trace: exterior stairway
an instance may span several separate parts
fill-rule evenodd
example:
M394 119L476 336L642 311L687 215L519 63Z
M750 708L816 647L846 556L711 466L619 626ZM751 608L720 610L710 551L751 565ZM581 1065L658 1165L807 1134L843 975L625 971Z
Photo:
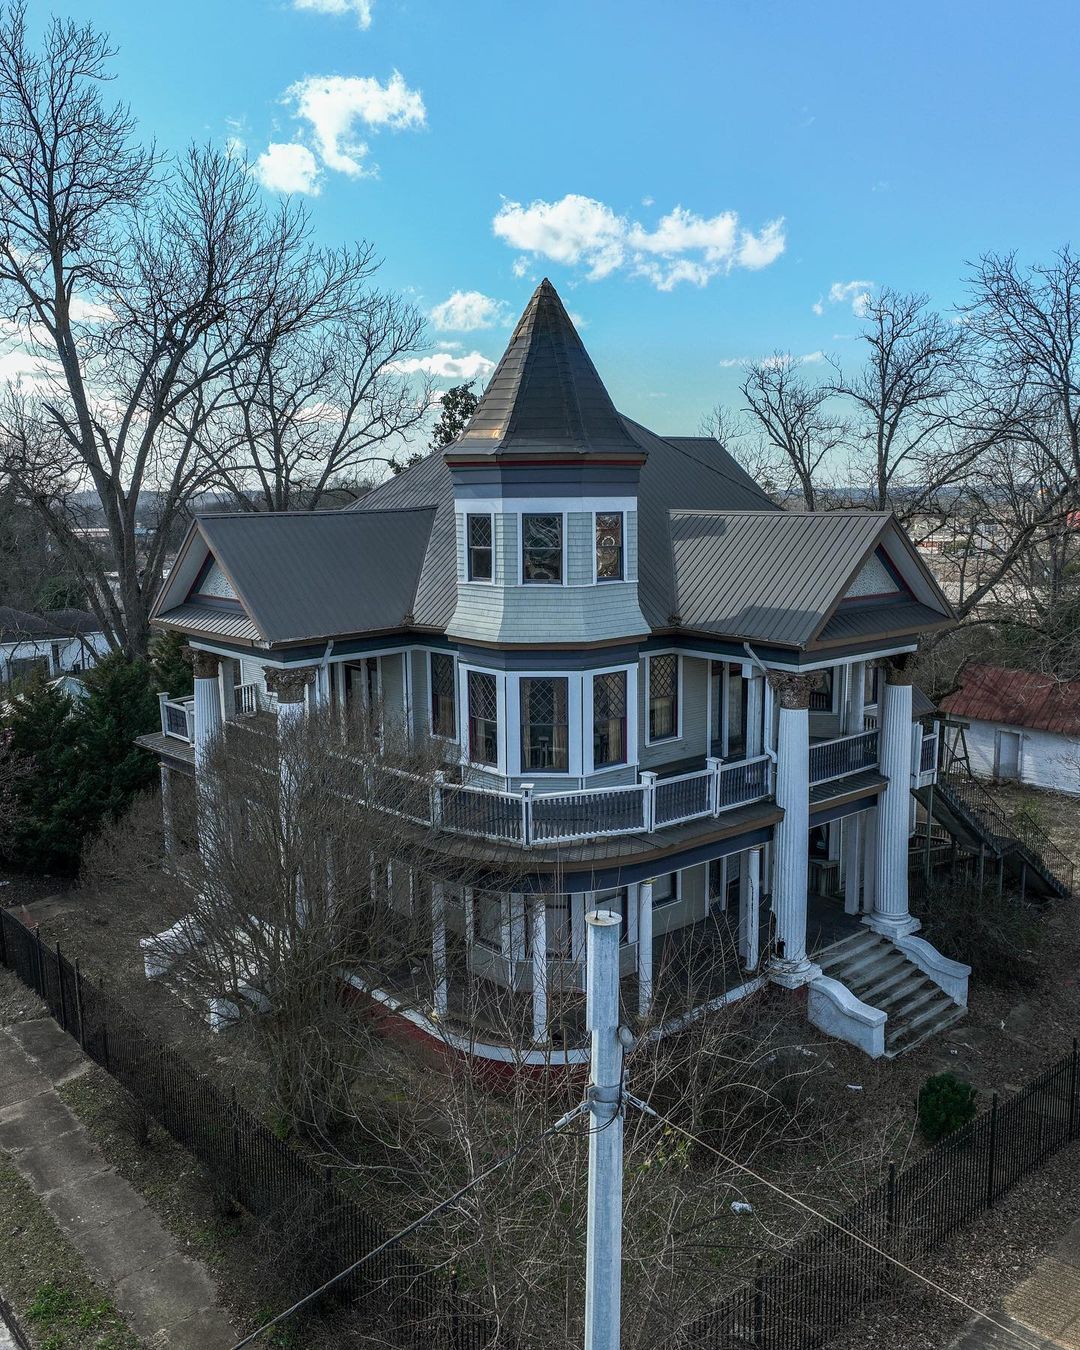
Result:
M892 1057L909 1050L961 1020L967 1010L960 1006L891 942L867 928L818 954L815 958L823 973L842 984L864 1003L885 1012L885 1056Z

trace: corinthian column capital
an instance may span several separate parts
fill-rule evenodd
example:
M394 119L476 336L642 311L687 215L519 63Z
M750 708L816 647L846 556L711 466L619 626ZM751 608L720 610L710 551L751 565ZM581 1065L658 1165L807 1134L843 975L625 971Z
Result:
M897 655L881 658L876 662L885 675L888 684L895 685L911 685L913 680L914 653L903 653Z
M771 670L766 673L767 681L779 700L781 708L796 710L806 710L809 706L810 695L813 685L813 676Z
M189 647L185 647L184 652L185 658L191 662L195 679L217 679L219 671L221 658L217 654Z
M314 682L316 675L316 667L312 666L293 668L283 668L264 666L263 669L267 690L276 695L279 703L290 704L303 704L307 687Z

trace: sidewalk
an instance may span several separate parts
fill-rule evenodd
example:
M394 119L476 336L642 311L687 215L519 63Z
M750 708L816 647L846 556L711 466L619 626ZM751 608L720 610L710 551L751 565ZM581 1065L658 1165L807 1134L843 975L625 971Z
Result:
M1000 1307L986 1310L998 1321L1014 1330L1024 1343L1036 1345L1042 1350L1080 1350L1080 1220L1076 1220L1065 1234L1055 1251L1042 1259L1029 1277L1004 1297ZM973 1319L948 1350L1015 1350L1020 1341L979 1319Z
M134 1334L147 1346L173 1350L227 1350L238 1338L217 1305L213 1283L200 1265L185 1255L134 1189L108 1165L78 1120L53 1089L90 1066L77 1045L49 1018L18 1023L0 1032L0 1147L40 1198L44 1207L85 1260L88 1270L105 1285Z

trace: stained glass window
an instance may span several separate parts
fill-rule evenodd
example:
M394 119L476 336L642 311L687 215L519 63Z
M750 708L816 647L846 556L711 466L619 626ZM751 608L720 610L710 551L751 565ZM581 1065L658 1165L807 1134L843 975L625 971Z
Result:
M456 717L455 672L453 656L443 653L432 653L430 659L431 685L431 720L433 733L440 737L455 738L457 734Z
M492 517L487 514L469 514L467 518L468 544L468 580L491 580L493 573L493 552Z
M562 583L562 516L558 514L527 514L522 516L522 578L525 583Z
M470 671L468 675L469 725L469 750L471 762L496 766L498 762L498 709L497 686L495 676L484 672Z
M623 565L623 513L597 513L595 518L596 524L596 575L598 581L622 580L624 572Z

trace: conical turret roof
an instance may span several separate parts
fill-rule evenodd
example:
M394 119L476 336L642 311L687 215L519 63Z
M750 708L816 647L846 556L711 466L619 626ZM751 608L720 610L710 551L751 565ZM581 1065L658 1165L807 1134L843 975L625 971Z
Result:
M642 448L628 433L553 285L545 278L534 292L487 387L475 413L459 438L444 452L448 464L459 464L484 459L536 461L578 459L640 463L644 457Z

